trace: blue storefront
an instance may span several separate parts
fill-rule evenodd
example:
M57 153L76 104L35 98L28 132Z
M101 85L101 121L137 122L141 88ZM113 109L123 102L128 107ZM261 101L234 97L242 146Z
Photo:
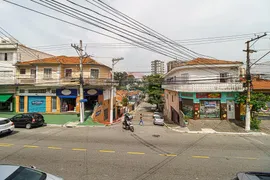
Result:
M28 112L46 112L46 97L44 96L29 96L28 99Z
M60 106L61 104L60 111L63 112L72 112L76 111L76 99L78 95L78 93L77 89L72 89L67 88L63 89L56 89L56 97L57 95L60 99Z

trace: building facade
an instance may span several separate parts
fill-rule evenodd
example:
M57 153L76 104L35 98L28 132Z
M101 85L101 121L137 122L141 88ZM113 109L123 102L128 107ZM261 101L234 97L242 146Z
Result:
M239 93L243 91L243 84L240 80L241 74L240 75L241 62L237 62L208 59L199 58L189 61L182 65L173 69L165 75L165 81L162 86L165 90L165 102L164 113L167 118L179 124L179 117L181 113L190 118L197 119L240 119L240 107L235 101Z
M162 74L162 76L165 72L164 67L164 62L160 60L153 60L155 61L151 61L151 73L155 75L156 74Z
M16 79L16 69L15 64L18 62L28 61L30 60L37 59L37 57L52 57L52 55L38 51L17 43L16 44L17 40L10 38L2 38L0 42L0 97L0 111L14 111L15 104L16 84L17 84Z
M172 61L169 61L167 64L167 72L171 71L173 68L178 67L179 67L183 62L176 60Z
M79 103L80 98L79 89L80 80L79 63L79 57L75 57L57 56L59 57L45 58L45 59L22 62L18 62L16 65L16 79L17 83L16 98L16 106L15 108L16 112L30 112L53 113L79 113L80 108ZM110 103L110 91L112 83L111 78L111 68L108 67L90 58L86 58L83 63L83 76L84 90L83 88L84 97L87 101L85 104L85 110L91 113L93 118L99 122L104 123L109 121ZM114 120L117 116L117 111L115 107L114 112Z

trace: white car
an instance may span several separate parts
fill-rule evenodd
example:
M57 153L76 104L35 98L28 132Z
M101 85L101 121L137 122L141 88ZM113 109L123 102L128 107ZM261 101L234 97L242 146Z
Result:
M14 129L14 123L12 122L7 118L0 118L0 134L8 133L12 133Z
M153 119L153 124L156 125L160 125L164 126L164 119L161 115L155 114L153 116L154 121Z
M31 168L21 166L13 165L0 164L0 179L7 180L47 180L63 180L63 178L55 176L51 174L43 172L39 170L35 169L35 167L31 167Z

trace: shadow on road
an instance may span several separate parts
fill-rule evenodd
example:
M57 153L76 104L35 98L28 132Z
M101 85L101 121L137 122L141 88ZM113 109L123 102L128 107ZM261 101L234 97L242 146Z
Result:
M0 138L3 138L7 136L11 136L16 134L20 132L18 131L13 131L12 133L8 133L0 134Z

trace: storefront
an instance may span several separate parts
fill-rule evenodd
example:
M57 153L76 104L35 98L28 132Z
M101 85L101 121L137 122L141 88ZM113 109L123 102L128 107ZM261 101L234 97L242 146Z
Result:
M14 88L10 88L4 87L6 88L2 87L4 88L0 88L0 111L3 112L10 112L14 111L15 100L14 98L15 90L15 86Z
M84 89L84 98L88 100L87 101L85 104L85 109L88 110L93 111L95 106L97 105L98 101L98 97L103 94L103 91L99 89Z
M188 92L183 93L179 93L183 113L191 118L196 119L236 119L236 115L238 118L238 114L240 114L240 111L236 108L237 104L235 104L235 100L237 96L240 93L236 92L206 93L186 93Z
M39 112L41 113L46 112L46 96L28 96L28 112Z
M66 89L56 89L56 96L59 97L60 101L60 112L75 112L76 110L76 99L78 95L78 93L77 89L68 89L64 88Z

